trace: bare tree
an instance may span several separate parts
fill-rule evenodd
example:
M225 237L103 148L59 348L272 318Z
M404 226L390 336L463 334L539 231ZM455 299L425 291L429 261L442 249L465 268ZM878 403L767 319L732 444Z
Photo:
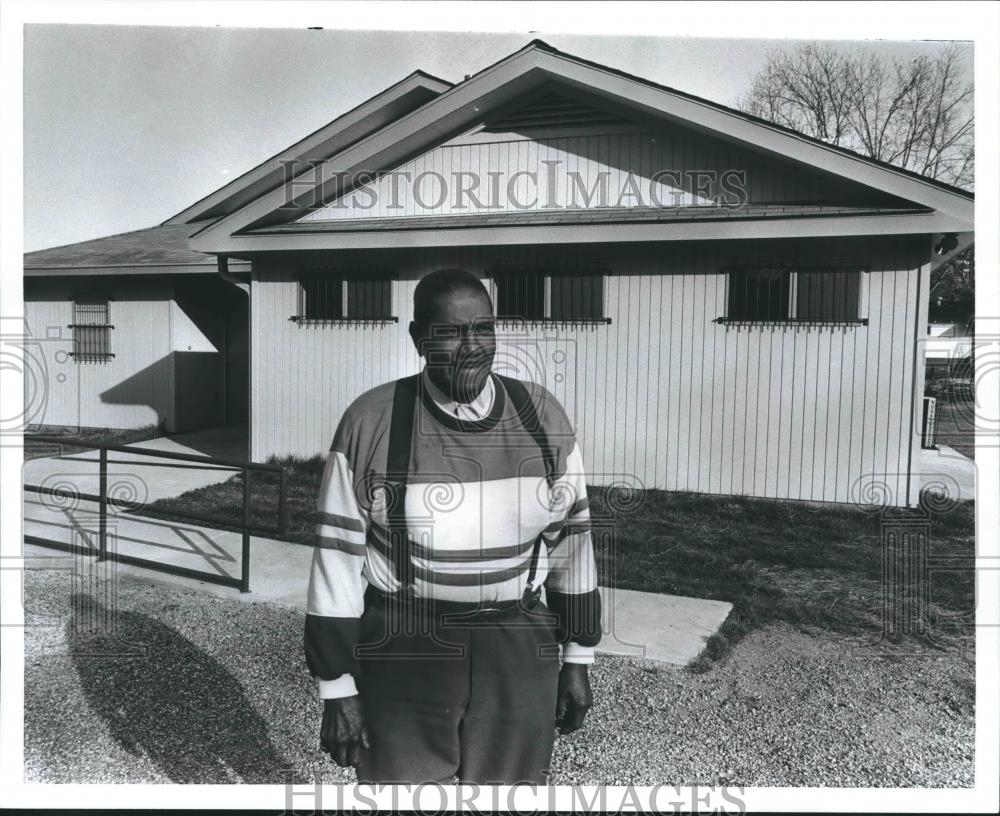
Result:
M946 47L934 57L923 55L912 60L886 59L872 52L849 52L810 42L793 51L775 51L768 55L765 66L753 80L749 92L738 103L741 110L821 140L971 191L974 186L974 134L973 85L962 80L962 54L956 44ZM974 290L974 249L970 247L936 270L931 282L934 297L970 305Z
M827 45L809 43L792 52L774 51L738 106L747 113L775 122L805 134L954 185L972 189L974 180L973 86L962 79L962 52L953 44L933 57L924 55L908 61L895 58L887 59L873 53L840 51Z

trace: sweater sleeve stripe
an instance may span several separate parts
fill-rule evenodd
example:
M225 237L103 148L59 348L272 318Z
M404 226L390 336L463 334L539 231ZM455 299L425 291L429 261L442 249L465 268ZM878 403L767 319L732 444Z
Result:
M322 525L339 528L350 531L358 532L363 534L365 530L364 522L360 519L328 512L321 511L317 513L317 522Z
M559 635L562 642L574 642L584 647L595 646L599 641L602 633L600 592L598 588L596 564L593 549L589 504L586 489L586 478L579 446L574 439L569 455L566 459L566 471L560 480L562 489L555 494L564 500L566 507L557 530L550 524L544 537L549 550L549 572L545 581L547 605L559 617Z
M591 529L589 519L583 522L563 525L555 534L545 534L544 537L550 550L558 545L568 536L589 533Z
M317 534L314 540L314 546L325 549L329 549L342 551L357 556L364 556L366 551L364 544L346 540L337 537Z
M304 649L307 666L311 675L320 681L332 681L345 674L356 674L359 669L355 651L360 634L360 620L363 610L364 581L362 571L366 558L364 535L366 514L355 497L352 469L344 453L332 447L327 456L318 499L312 562L308 587L304 637Z

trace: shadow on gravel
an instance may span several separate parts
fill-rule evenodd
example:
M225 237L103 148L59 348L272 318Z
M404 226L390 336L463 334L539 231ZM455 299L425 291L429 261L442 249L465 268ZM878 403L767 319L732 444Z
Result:
M173 629L148 616L134 612L110 610L90 594L76 591L72 597L72 613L67 628L67 644L89 706L106 724L112 736L131 754L147 756L172 783L262 783L279 784L298 781L269 740L267 724L256 712L236 679L223 665Z

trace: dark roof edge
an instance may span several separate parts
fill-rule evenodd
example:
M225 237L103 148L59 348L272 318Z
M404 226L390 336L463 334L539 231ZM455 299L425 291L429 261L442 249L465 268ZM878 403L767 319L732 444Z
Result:
M380 96L385 94L415 76L420 76L449 86L449 89L455 87L455 83L439 78L420 69L416 69L401 79L382 89L336 117L278 151L224 184L220 187L213 190L162 221L159 226L173 226L169 222L205 201L227 187L236 183L265 166L275 158L314 136L323 130L330 127Z
M141 268L146 267L194 267L205 266L213 268L217 266L217 256L205 254L206 261L200 262L161 262L157 263L147 262L135 262L119 264L97 263L90 263L54 264L34 266L25 264L24 269L38 270L93 269Z
M756 124L782 132L886 170L894 171L974 201L974 193L970 191L878 159L873 158L841 146L837 146L787 127L705 98L654 82L654 81L559 50L541 40L535 39L529 44L553 54L605 72L667 92L700 104L706 105Z

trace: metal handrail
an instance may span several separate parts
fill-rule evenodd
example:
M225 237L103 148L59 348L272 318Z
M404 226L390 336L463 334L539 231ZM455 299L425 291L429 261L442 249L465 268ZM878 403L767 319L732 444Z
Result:
M285 535L287 528L286 508L287 482L287 471L281 466L262 463L246 462L203 455L153 450L135 446L73 440L51 435L33 434L24 436L27 441L99 450L99 493L95 495L37 485L24 485L24 489L29 492L95 501L99 502L99 538L98 561L107 561L107 512L108 504L133 510L149 509L157 513L183 519L233 525L239 529L242 536L241 575L239 579L116 553L115 560L155 570L239 588L241 592L250 592L249 557L251 530ZM108 451L141 455L170 460L193 462L241 471L243 479L242 512L240 522L235 526L230 518L210 514L159 508L147 503L116 499L107 495ZM250 474L252 470L279 473L278 527L250 523ZM79 551L78 547L33 536L25 536L25 540L34 544L62 550Z
M249 466L255 469L279 472L283 470L282 466L226 459L206 455L175 452L144 448L133 445L119 445L107 443L89 442L67 439L58 435L26 434L25 438L33 441L78 447L154 456L167 459L201 462L226 466L238 469Z

